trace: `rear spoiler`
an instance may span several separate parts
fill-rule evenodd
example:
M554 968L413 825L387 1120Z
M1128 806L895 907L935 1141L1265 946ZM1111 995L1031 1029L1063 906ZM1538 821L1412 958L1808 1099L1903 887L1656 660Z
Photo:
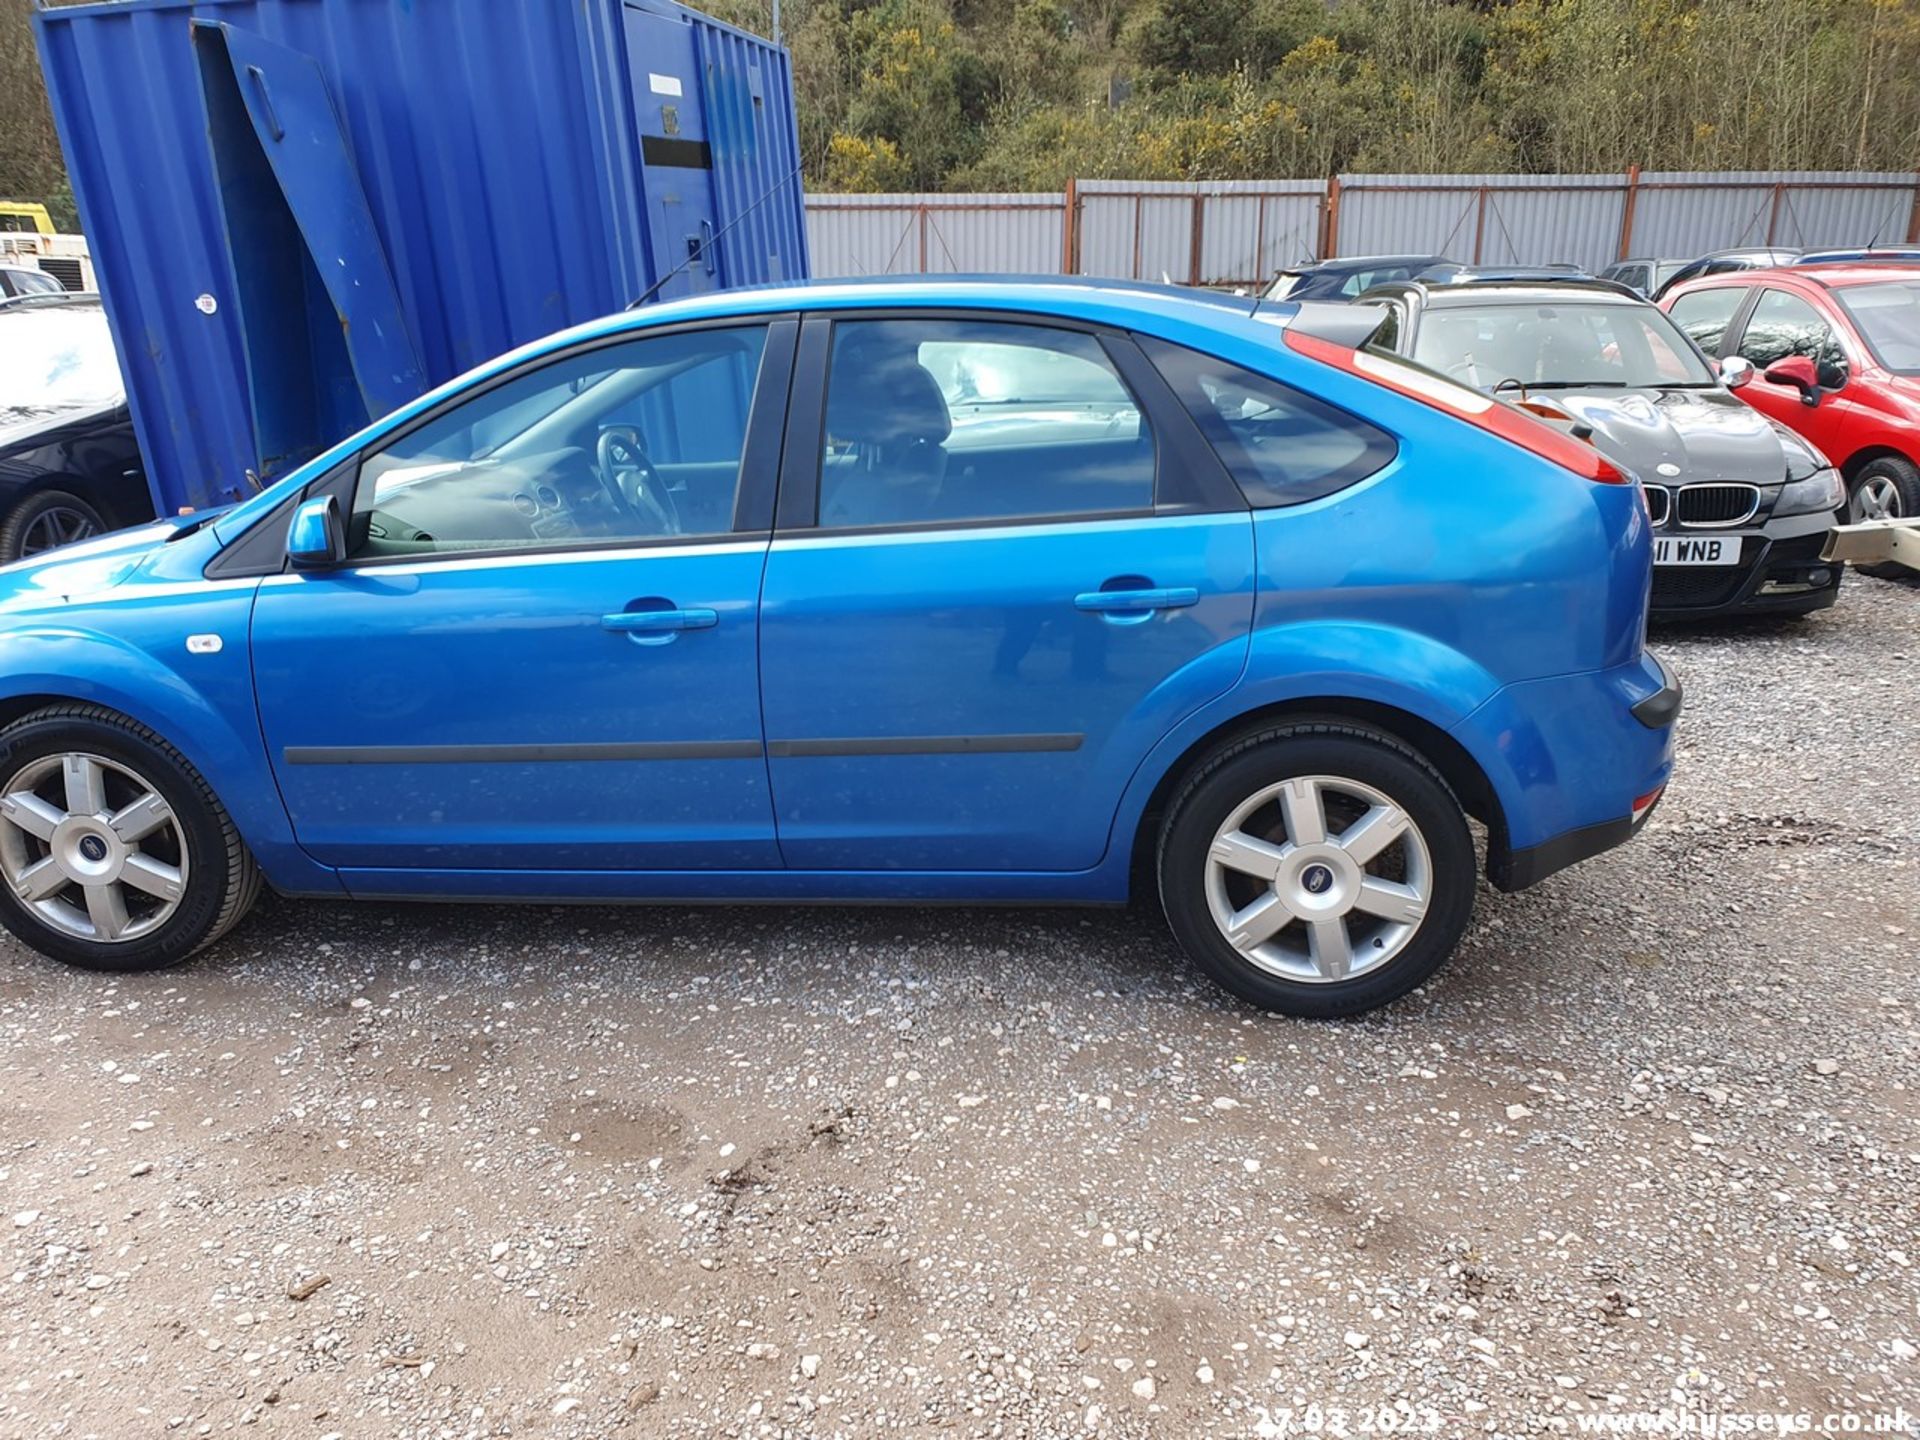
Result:
M1354 304L1307 301L1297 303L1297 313L1284 322L1290 332L1308 336L1350 349L1358 349L1365 345L1385 322L1389 314L1385 307L1375 304Z

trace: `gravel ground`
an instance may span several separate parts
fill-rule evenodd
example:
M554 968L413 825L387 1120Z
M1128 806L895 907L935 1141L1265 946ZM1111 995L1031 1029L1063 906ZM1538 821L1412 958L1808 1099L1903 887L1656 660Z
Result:
M1579 1415L1649 1409L1863 1415L1919 1406L1920 977L1916 979L1920 586L1853 577L1839 609L1809 620L1672 632L1658 641L1689 689L1677 781L1647 835L1521 897L1485 895L1462 953L1426 990L1365 1021L1310 1025L1251 1013L1190 976L1161 928L1124 912L467 908L268 904L216 951L184 970L119 982L66 971L9 946L0 973L0 1435L824 1435L1276 1435L1344 1409L1347 1430L1414 1428L1516 1435L1577 1428Z

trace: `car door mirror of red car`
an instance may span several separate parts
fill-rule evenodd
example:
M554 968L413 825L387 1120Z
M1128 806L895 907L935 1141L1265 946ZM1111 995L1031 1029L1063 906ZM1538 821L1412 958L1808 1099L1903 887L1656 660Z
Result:
M1814 360L1806 356L1790 355L1779 360L1764 371L1764 377L1769 383L1799 389L1803 403L1809 406L1817 406L1822 392Z

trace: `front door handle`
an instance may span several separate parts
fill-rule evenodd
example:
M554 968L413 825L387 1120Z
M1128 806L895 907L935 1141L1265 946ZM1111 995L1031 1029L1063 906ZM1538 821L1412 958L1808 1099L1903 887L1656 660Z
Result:
M1199 601L1199 591L1192 587L1174 587L1095 591L1078 594L1074 601L1076 608L1083 611L1108 614L1143 614L1155 611L1193 606Z
M714 627L717 622L717 612L709 608L685 608L617 612L601 616L601 626L609 631L631 634L657 634Z

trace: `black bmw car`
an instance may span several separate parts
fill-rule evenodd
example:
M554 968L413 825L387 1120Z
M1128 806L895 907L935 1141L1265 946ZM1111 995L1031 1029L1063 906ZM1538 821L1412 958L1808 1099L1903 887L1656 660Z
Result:
M107 321L96 295L29 295L0 304L0 564L151 518L153 509Z
M1428 285L1411 282L1378 287L1360 296L1360 303L1381 305L1385 317L1372 342L1458 380L1564 421L1643 482L1655 534L1652 609L1657 619L1708 618L1738 611L1803 614L1835 603L1843 569L1819 557L1845 495L1837 471L1809 442L1743 403L1732 391L1752 378L1752 366L1729 360L1717 371L1661 311L1622 287L1599 279Z

